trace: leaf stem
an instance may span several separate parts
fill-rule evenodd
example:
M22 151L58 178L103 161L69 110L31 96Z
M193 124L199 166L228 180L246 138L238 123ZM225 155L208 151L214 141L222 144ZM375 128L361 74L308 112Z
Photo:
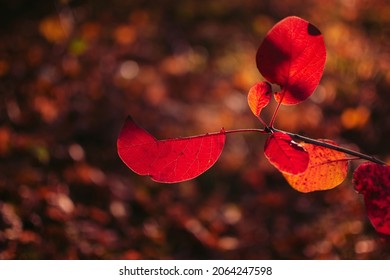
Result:
M269 124L269 128L270 127L272 128L274 124L276 117L276 116L281 105L284 97L284 90L282 90L281 95L280 101L278 103L276 108L274 112L271 120Z
M325 142L306 137L301 135L278 130L274 128L273 130L276 131L282 132L287 134L293 139L299 141L303 141L303 142L316 145L331 149L338 151L343 152L352 156L358 157L358 158L367 160L372 162L375 163L383 165L387 165L388 164L372 156L368 155L339 146L338 146Z
M276 118L276 116L281 104L281 102L279 102L274 112L271 120L269 124L269 127L273 127L274 122Z
M265 127L267 128L268 126L265 122L261 117L259 114L257 117L258 119L264 126Z
M235 129L233 130L226 130L225 133L228 134L247 132L259 132L263 134L268 134L268 132L266 130L262 129Z

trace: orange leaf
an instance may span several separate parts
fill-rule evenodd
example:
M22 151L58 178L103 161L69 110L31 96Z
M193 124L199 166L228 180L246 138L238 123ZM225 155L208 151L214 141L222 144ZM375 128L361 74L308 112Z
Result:
M252 87L251 88L248 93L248 103L251 110L255 116L259 116L263 108L268 105L269 102L271 97L272 91L270 84L267 82L261 82L256 84Z
M306 143L301 143L301 144L309 154L310 159L309 164L305 172L295 175L283 173L283 175L291 186L298 191L306 193L315 191L332 189L343 182L347 174L348 168L348 159L344 153L320 146ZM326 140L321 141L335 145L334 141Z

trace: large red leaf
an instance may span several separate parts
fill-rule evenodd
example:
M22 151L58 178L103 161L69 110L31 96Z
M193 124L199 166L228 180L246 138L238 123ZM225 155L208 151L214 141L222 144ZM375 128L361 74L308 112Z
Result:
M270 135L267 140L265 144L264 151L265 155L270 162L272 164L279 170L284 173L295 174L303 173L307 169L309 161L309 155L305 149L299 144L293 141L291 137L287 134L282 132L275 132Z
M148 175L155 181L165 183L171 183L189 180L198 176L210 168L216 162L220 155L224 146L226 136L224 131L217 133L203 135L184 138L161 140L156 139L146 131L135 124L133 120L129 117L126 121L118 137L117 144L118 153L123 162L132 170L136 173L142 175Z
M270 82L281 85L282 91L274 96L279 103L282 98L282 104L296 104L308 98L313 92L318 85L322 75L326 58L326 50L323 37L318 29L307 21L295 16L291 16L286 18L279 22L269 31L257 52L256 58L257 66L261 74Z
M369 219L377 232L387 235L390 235L390 167L372 163L361 164L355 171L353 179L356 191L363 195L366 208Z
M248 103L250 108L252 112L256 117L260 116L261 110L266 106L267 106L270 100L272 92L272 89L270 84L266 82L261 82L256 84L252 87L251 88L248 93Z
M332 189L343 182L348 172L348 160L345 153L313 144L303 143L301 144L309 154L310 160L308 166L304 173L294 175L285 173L283 175L291 186L298 191L307 193L309 192ZM321 140L333 145L336 145L335 141L327 140Z

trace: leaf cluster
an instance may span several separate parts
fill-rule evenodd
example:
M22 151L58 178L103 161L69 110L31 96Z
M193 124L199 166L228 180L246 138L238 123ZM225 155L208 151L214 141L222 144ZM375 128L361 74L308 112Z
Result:
M256 62L258 70L266 80L256 84L248 91L248 104L251 111L264 127L260 129L252 129L222 130L218 132L183 138L158 140L141 128L129 117L126 121L118 137L117 145L119 156L127 166L137 174L148 175L155 181L163 183L173 183L193 179L208 170L218 159L222 152L227 134L252 131L267 135L264 150L265 157L281 172L289 184L296 190L304 193L331 189L341 184L347 176L349 161L359 159L365 159L372 162L360 165L354 173L355 189L363 195L369 218L375 229L382 234L390 234L389 210L390 198L390 167L376 158L338 146L334 141L326 139L317 140L279 130L274 125L280 106L297 104L304 101L311 96L321 80L326 60L326 50L323 36L315 26L300 17L291 16L280 21L267 33L256 54ZM278 104L270 121L266 122L261 116L262 110L269 104L272 94ZM273 92L271 84L280 86L280 91Z

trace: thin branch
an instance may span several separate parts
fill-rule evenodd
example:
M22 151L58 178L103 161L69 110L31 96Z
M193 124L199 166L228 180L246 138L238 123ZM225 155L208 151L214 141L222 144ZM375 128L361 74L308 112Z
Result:
M223 132L227 134L228 134L247 132L258 132L264 134L268 134L268 132L266 130L262 129L237 129L233 130L227 130Z
M255 132L264 134L268 134L270 132L268 132L264 129L255 129L250 128L248 129L241 129L227 130L221 129L221 131L208 133L190 136L180 137L164 139L159 140L161 141L165 141L170 140L168 141L176 140L180 140L191 139L208 136L214 136L224 134L244 133L245 132Z
M365 154L339 146L335 145L329 143L307 137L301 135L288 132L280 130L273 128L267 127L264 129L238 129L222 131L220 132L208 133L208 135L221 134L221 133L230 134L248 132L256 132L264 134L270 134L274 132L282 132L288 134L293 140L298 141L303 141L303 142L320 146L331 149L336 151L343 152L354 157L348 160L364 159L378 164L384 165L388 165L387 163L376 158L372 156Z
M287 134L293 139L298 141L302 141L306 143L312 144L323 147L338 151L343 152L352 156L359 157L357 158L363 159L379 164L383 165L387 165L388 164L372 156L368 155L355 151L339 146L334 145L329 143L318 140L317 140L296 134L278 130L274 129L274 131L276 131L283 132Z

